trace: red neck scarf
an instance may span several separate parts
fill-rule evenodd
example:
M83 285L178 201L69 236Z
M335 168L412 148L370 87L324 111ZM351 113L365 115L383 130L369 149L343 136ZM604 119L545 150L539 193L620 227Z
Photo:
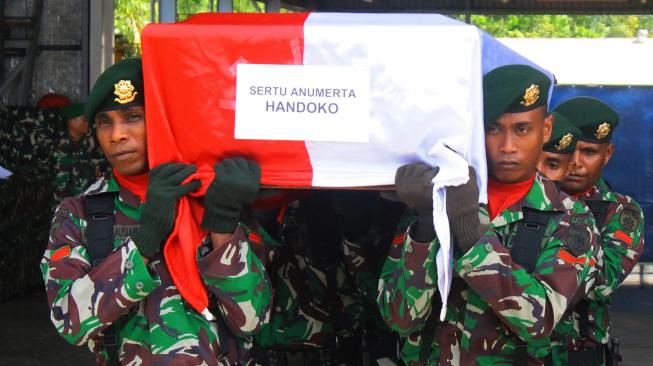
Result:
M148 184L149 177L148 172L140 175L128 176L123 176L119 174L115 169L113 174L117 181L120 186L125 188L136 195L142 203L144 203Z
M577 194L572 194L571 196L577 199L581 198L593 191L594 187L593 185L592 187L585 191Z
M492 220L503 211L519 201L527 195L534 181L535 177L534 175L532 178L523 182L513 183L501 183L489 177L488 182L488 208L490 215L490 219Z

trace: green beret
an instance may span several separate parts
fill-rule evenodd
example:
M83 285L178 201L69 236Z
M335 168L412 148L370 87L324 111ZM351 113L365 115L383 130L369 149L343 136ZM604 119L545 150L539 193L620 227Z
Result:
M87 120L90 122L94 121L94 117L99 112L127 108L133 106L144 105L144 96L143 79L141 59L127 59L114 64L102 73L96 82L91 91L86 102L85 115Z
M85 104L83 103L73 103L65 106L60 109L60 115L66 120L85 115Z
M564 116L576 127L581 131L581 135L580 140L595 143L606 143L610 141L613 133L619 122L619 117L616 111L602 101L596 98L583 96L570 99L562 103L555 108L555 112Z
M484 120L485 124L494 123L503 113L516 113L525 112L543 106L547 106L548 97L551 80L547 75L536 69L530 66L514 64L499 67L487 73L483 78L483 88Z
M544 144L543 150L548 152L562 154L570 154L574 152L577 142L580 137L581 133L567 118L553 111L554 119L551 137L548 143Z

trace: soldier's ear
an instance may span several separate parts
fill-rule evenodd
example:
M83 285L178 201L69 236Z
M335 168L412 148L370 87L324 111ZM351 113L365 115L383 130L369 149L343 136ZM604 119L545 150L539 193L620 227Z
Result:
M546 118L544 119L544 123L543 144L544 144L548 143L551 137L552 131L553 122L555 117L553 114L546 112L547 114Z
M606 150L604 158L603 166L606 166L611 158L611 157L613 154L615 146L613 143L607 143L605 147Z

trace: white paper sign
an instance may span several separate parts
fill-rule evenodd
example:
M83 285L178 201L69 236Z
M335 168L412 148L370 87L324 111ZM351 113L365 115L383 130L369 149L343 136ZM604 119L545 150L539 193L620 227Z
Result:
M365 67L239 64L237 68L237 80L235 126L235 139L242 139L320 141L353 142L368 142L370 137L370 69Z

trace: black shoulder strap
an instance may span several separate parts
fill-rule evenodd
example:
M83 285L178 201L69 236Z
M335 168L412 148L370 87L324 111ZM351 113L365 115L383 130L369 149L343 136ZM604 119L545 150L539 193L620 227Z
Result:
M541 249L541 244L545 236L545 231L551 217L557 213L552 212L542 211L528 208L523 208L523 219L517 223L517 230L511 253L512 258L514 262L522 266L529 274L534 271ZM513 356L514 365L526 365L528 361L527 343L515 336L515 352Z
M579 334L581 338L587 338L589 335L589 303L586 299L582 299L576 307L576 311L579 316Z
M114 247L113 243L114 235L113 229L114 223L114 193L104 193L85 197L85 206L87 226L87 248L94 268L110 254Z
M85 206L87 226L87 247L93 268L102 262L114 250L114 205L115 193L103 193L85 197ZM118 344L115 326L111 325L103 331L103 345L109 357L107 364L108 366L119 365Z
M553 212L541 211L533 209L524 208L523 213L523 219L517 225L517 230L511 253L512 258L514 262L524 267L527 273L532 273L535 268L536 263L539 256L542 242L548 222L555 213Z
M425 322L424 326L421 331L420 348L419 361L420 359L421 364L426 365L429 360L429 357L435 335L436 328L439 321L439 315L441 310L442 304L440 293L436 292L433 295L431 305L431 312Z
M587 200L586 203L593 215L598 229L602 231L604 227L608 209L612 202L608 201L598 200Z

